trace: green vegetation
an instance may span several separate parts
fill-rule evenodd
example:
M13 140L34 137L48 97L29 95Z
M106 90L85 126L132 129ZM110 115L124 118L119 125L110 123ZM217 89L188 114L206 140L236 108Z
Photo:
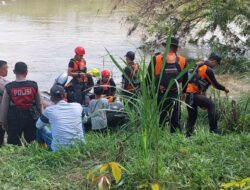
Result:
M87 145L76 145L70 149L63 149L55 153L46 150L40 147L35 143L26 147L14 147L8 145L0 149L0 179L1 189L92 189L92 185L87 178L89 171L99 165L116 161L126 168L127 172L123 172L121 183L116 186L114 181L111 189L120 189L133 190L146 184L159 184L162 189L218 189L223 182L239 181L250 176L250 153L249 148L250 144L249 123L250 110L249 95L237 101L237 112L241 116L232 122L234 112L230 102L227 98L220 97L220 95L213 93L216 99L217 105L220 105L220 127L224 129L226 135L222 136L214 134L208 132L207 118L205 110L200 112L198 121L196 127L198 132L193 136L187 139L181 132L170 136L168 127L161 129L153 121L158 118L157 110L150 111L150 101L142 98L138 108L139 110L130 112L129 116L130 120L128 124L122 127L121 129L104 134L97 134L91 133L87 134ZM182 123L185 123L187 114L183 105Z
M142 38L144 43L141 47L147 50L159 44L158 40L167 33L172 31L175 36L180 37L181 41L188 42L188 43L202 46L205 45L209 45L212 51L218 51L223 57L224 63L221 68L221 72L226 73L239 73L250 72L250 63L249 59L250 49L250 14L250 3L246 0L227 0L223 1L213 0L194 0L190 1L176 0L150 0L146 1L142 0L134 0L129 2L134 4L136 9L127 19L128 22L133 24L129 30L128 35L131 35L136 29L143 29L144 33Z
M202 44L206 43L215 47L226 48L225 53L230 56L243 55L249 50L250 20L249 9L249 1L245 0L227 0L223 1L211 0L198 0L187 1L177 0L173 1L165 0L151 0L147 1L139 0L133 0L136 10L132 15L128 17L128 20L134 24L129 31L129 35L138 28L144 28L147 32L145 37L149 34L151 38L153 34L157 39L171 30L174 35L181 36L182 40L185 40L195 44Z
M113 180L111 189L129 190L142 189L150 189L151 187L159 185L162 190L168 189L172 190L177 189L193 190L206 189L219 189L223 182L240 181L250 176L250 144L249 123L250 109L249 96L243 97L235 103L237 108L231 107L230 101L213 92L212 93L220 110L220 120L219 127L223 129L225 134L221 136L214 134L208 132L207 116L205 111L200 111L198 120L196 125L197 133L193 136L187 139L183 133L170 134L168 125L160 128L158 123L159 119L159 113L156 101L156 94L152 93L155 86L149 86L150 92L146 86L144 78L145 65L144 60L140 67L141 91L138 100L134 100L135 104L132 110L126 107L129 117L129 122L118 130L110 131L106 134L89 133L86 137L87 141L87 145L76 145L69 149L62 149L54 153L41 148L35 143L26 147L20 147L6 146L0 149L0 183L2 189L94 189L93 184L88 180L89 172L99 165L102 170L106 170L108 162L110 168L115 167L115 163L119 163L127 170L123 170L120 182L116 184L120 178L119 174L113 175L116 180ZM187 114L184 104L182 107L182 123L185 125ZM236 110L240 117L233 118L235 111ZM116 65L120 66L110 55ZM246 188L249 183L244 183ZM227 125L232 123L232 127Z
M33 144L27 147L18 147L6 146L0 149L0 169L1 167L0 177L1 189L90 189L86 179L89 170L96 165L106 163L112 161L116 161L123 165L128 171L123 174L124 185L117 189L129 189L134 190L138 186L146 182L158 182L163 189L217 189L222 182L227 182L240 180L250 176L250 153L249 149L250 141L250 135L246 133L237 134L231 133L224 136L220 136L208 133L207 126L199 124L197 134L192 137L187 139L181 134L169 135L166 129L160 131L159 141L158 162L160 170L158 179L151 174L155 167L154 162L149 161L146 165L143 161L145 159L143 151L138 149L138 139L143 135L138 133L137 128L128 127L113 133L107 135L97 134L87 134L87 146L76 146L71 149L64 149L55 153L49 152Z

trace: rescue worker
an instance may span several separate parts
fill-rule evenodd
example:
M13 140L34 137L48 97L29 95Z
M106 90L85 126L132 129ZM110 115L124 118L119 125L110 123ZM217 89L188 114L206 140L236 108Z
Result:
M110 97L111 100L115 95L116 89L116 85L112 77L111 78L111 74L109 70L106 69L101 72L101 80L100 78L97 82L97 85L101 85L103 89L102 95L104 95L108 98Z
M15 145L21 145L20 139L23 133L25 139L28 144L35 139L36 135L36 121L39 117L41 112L41 105L37 82L26 80L26 77L28 72L27 65L23 62L18 62L15 64L14 73L16 76L16 80L7 84L5 88L2 101L0 117L0 121L3 125L7 125L7 135L8 133L7 143Z
M4 89L5 85L9 82L3 77L6 77L8 73L8 65L6 61L0 60L0 113L2 112L1 109L2 96L3 96ZM3 145L5 132L6 126L0 126L0 148Z
M207 61L201 61L197 63L196 64L195 70L192 72L196 72L190 80L187 87L186 91L187 95L186 98L186 102L190 107L187 106L188 114L187 128L187 132L186 134L187 136L191 136L193 134L194 128L195 123L197 118L197 108L199 107L206 108L208 113L208 117L210 129L210 132L219 133L221 132L218 129L216 115L216 111L214 102L209 98L205 94L210 85L213 85L216 89L224 91L227 93L229 92L229 89L218 83L215 77L213 70L218 64L220 64L222 58L217 54L212 52Z
M122 88L125 90L121 92L124 96L131 97L135 95L138 90L140 85L139 78L139 69L138 65L134 62L135 57L135 53L131 51L128 51L125 56L127 66L124 68L122 78Z
M160 82L158 93L158 102L160 114L160 126L164 126L169 119L170 123L170 132L172 133L176 132L176 128L177 129L181 130L180 121L180 116L181 112L179 98L180 95L178 91L178 85L175 83L170 87L171 80L175 80L182 70L183 71L187 64L185 57L178 55L177 53L179 45L179 40L172 36L169 52L164 62L163 58L165 53L156 53L153 59L152 63L150 63L148 67L148 72L146 80L149 85L150 81L155 83L156 88ZM182 83L182 92L185 92L185 85L188 79L188 73L186 73L176 81L179 83ZM166 37L160 42L165 52L166 46ZM153 74L155 78L155 81L152 81ZM154 72L153 72L151 64L153 64ZM160 75L162 71L162 76ZM168 87L169 89L167 93Z
M94 85L93 79L91 75L87 73L86 61L83 57L85 54L85 50L84 48L79 46L75 48L75 57L72 59L70 61L68 65L68 75L73 77L72 81L71 82L73 88L74 94L74 98L73 96L74 101L84 105L87 103L86 97L87 93L91 90Z

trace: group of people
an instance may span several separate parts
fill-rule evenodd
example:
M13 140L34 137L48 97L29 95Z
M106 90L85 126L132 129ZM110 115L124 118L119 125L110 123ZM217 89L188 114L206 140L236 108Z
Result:
M152 62L148 65L147 83L150 84L154 75L155 80L154 82L156 87L159 86L157 90L158 103L160 111L160 125L164 126L168 120L170 124L170 132L173 133L177 130L181 130L180 121L181 112L180 105L180 99L184 100L187 104L188 118L186 129L186 136L188 137L192 135L194 131L194 127L197 117L197 108L200 107L207 110L209 123L210 131L218 134L222 132L218 130L215 104L211 99L206 96L206 92L210 85L217 89L228 93L229 89L220 84L216 79L214 73L213 68L220 64L222 59L220 55L215 53L211 53L207 60L197 62L188 72L186 68L188 64L185 57L178 55L179 39L172 37L168 54L166 55L166 59L164 62L164 52L160 52L154 55ZM164 51L166 48L166 38L161 41ZM180 90L179 86L182 86L181 91ZM170 82L175 81L174 84Z
M50 94L53 105L47 106L42 103L39 91L38 85L35 81L27 80L28 68L27 64L23 62L17 62L14 67L15 80L11 82L4 79L8 74L8 63L0 59L0 146L3 145L5 133L7 132L7 144L20 145L24 143L30 143L35 140L40 144L46 144L50 150L55 151L60 147L64 147L70 145L76 141L85 143L83 119L85 113L82 105L88 104L90 112L92 125L92 130L100 131L107 127L107 118L104 109L108 109L109 102L113 101L116 90L116 85L111 76L110 71L106 69L101 72L101 77L97 82L96 86L94 86L92 75L87 72L86 62L83 57L86 52L82 46L75 49L75 57L70 60L68 67L68 75L73 77L70 83L65 86L56 83L50 90ZM91 101L84 96L94 87L94 96ZM68 97L67 89L73 89L73 97ZM134 59L134 52L128 53L128 60Z
M66 89L68 96L68 100L71 102L77 102L83 105L89 104L89 99L88 94L94 86L94 81L92 77L93 74L91 72L87 72L87 66L85 58L84 60L85 50L83 47L75 47L75 56L69 61L67 74L73 78L70 83L67 84ZM134 62L135 58L135 53L131 51L128 51L125 56L127 65L124 69L124 73L122 76L122 86L124 90L123 93L128 96L131 94L135 93L139 86L139 82L138 75L139 70L138 65ZM104 69L101 73L101 77L95 85L100 85L103 89L102 95L104 95L110 100L108 101L113 102L116 91L116 84L114 80L111 75L111 73L108 69Z
M8 135L7 140L7 144L22 145L21 137L24 137L25 141L29 143L35 140L41 144L47 144L49 148L54 151L61 146L65 147L76 141L85 142L84 132L83 117L87 117L84 113L82 105L89 105L89 109L93 130L101 131L107 127L107 118L104 111L108 108L109 102L113 102L116 92L116 85L109 70L105 69L101 72L101 77L94 86L93 75L87 71L87 66L85 58L84 60L85 50L83 47L75 47L75 56L69 61L67 74L73 78L67 85L56 84L50 89L51 101L55 104L44 108L41 102L37 83L26 79L28 72L28 66L23 62L17 62L14 67L15 81L10 82L5 79L8 72L8 65L6 61L0 61L0 145L3 145L5 130ZM185 58L177 54L179 43L177 38L172 37L170 47L168 54L165 57L163 52L156 53L149 65L146 78L146 82L148 86L153 84L156 88L160 117L160 125L165 126L169 121L171 133L181 130L180 121L181 110L179 98L181 93L187 104L188 116L186 136L191 136L194 130L194 126L197 118L197 107L207 108L210 130L210 132L219 133L216 117L215 103L205 95L206 91L210 85L227 93L229 89L218 83L214 75L213 68L221 62L221 58L218 54L212 53L207 60L196 63L191 72L187 72L186 68L188 64ZM122 93L121 97L131 97L135 98L139 94L140 88L139 65L134 62L135 58L135 53L130 51L125 54L126 64L122 76ZM94 87L94 97L90 100L87 95ZM166 40L161 43L164 51L166 47ZM182 86L181 91L180 90L179 86Z

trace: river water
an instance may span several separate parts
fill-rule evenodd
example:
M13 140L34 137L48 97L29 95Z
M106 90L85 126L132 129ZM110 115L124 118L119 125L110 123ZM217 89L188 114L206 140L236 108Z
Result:
M135 51L141 45L139 33L129 37L127 35L128 25L121 21L131 12L128 7L124 7L115 11L111 14L114 0L8 0L0 1L0 59L5 60L9 62L9 72L8 79L13 81L14 77L12 72L14 65L17 61L27 62L29 69L28 79L37 81L41 90L48 90L53 83L55 78L61 73L67 70L69 59L74 56L74 48L79 45L84 46L86 50L87 69L96 68L101 69L108 68L112 71L114 78L120 82L120 73L112 63L107 55L106 48L121 62L120 57L124 58L125 53L130 50ZM189 47L189 51L183 50L184 54L190 54L197 53L197 50Z

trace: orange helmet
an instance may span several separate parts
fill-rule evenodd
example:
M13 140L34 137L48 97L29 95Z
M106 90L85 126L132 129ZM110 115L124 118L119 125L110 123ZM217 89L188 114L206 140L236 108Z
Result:
M83 47L79 46L75 48L75 54L78 55L83 56L85 53L85 49Z
M101 74L102 77L110 77L111 74L109 70L106 69L102 71Z

